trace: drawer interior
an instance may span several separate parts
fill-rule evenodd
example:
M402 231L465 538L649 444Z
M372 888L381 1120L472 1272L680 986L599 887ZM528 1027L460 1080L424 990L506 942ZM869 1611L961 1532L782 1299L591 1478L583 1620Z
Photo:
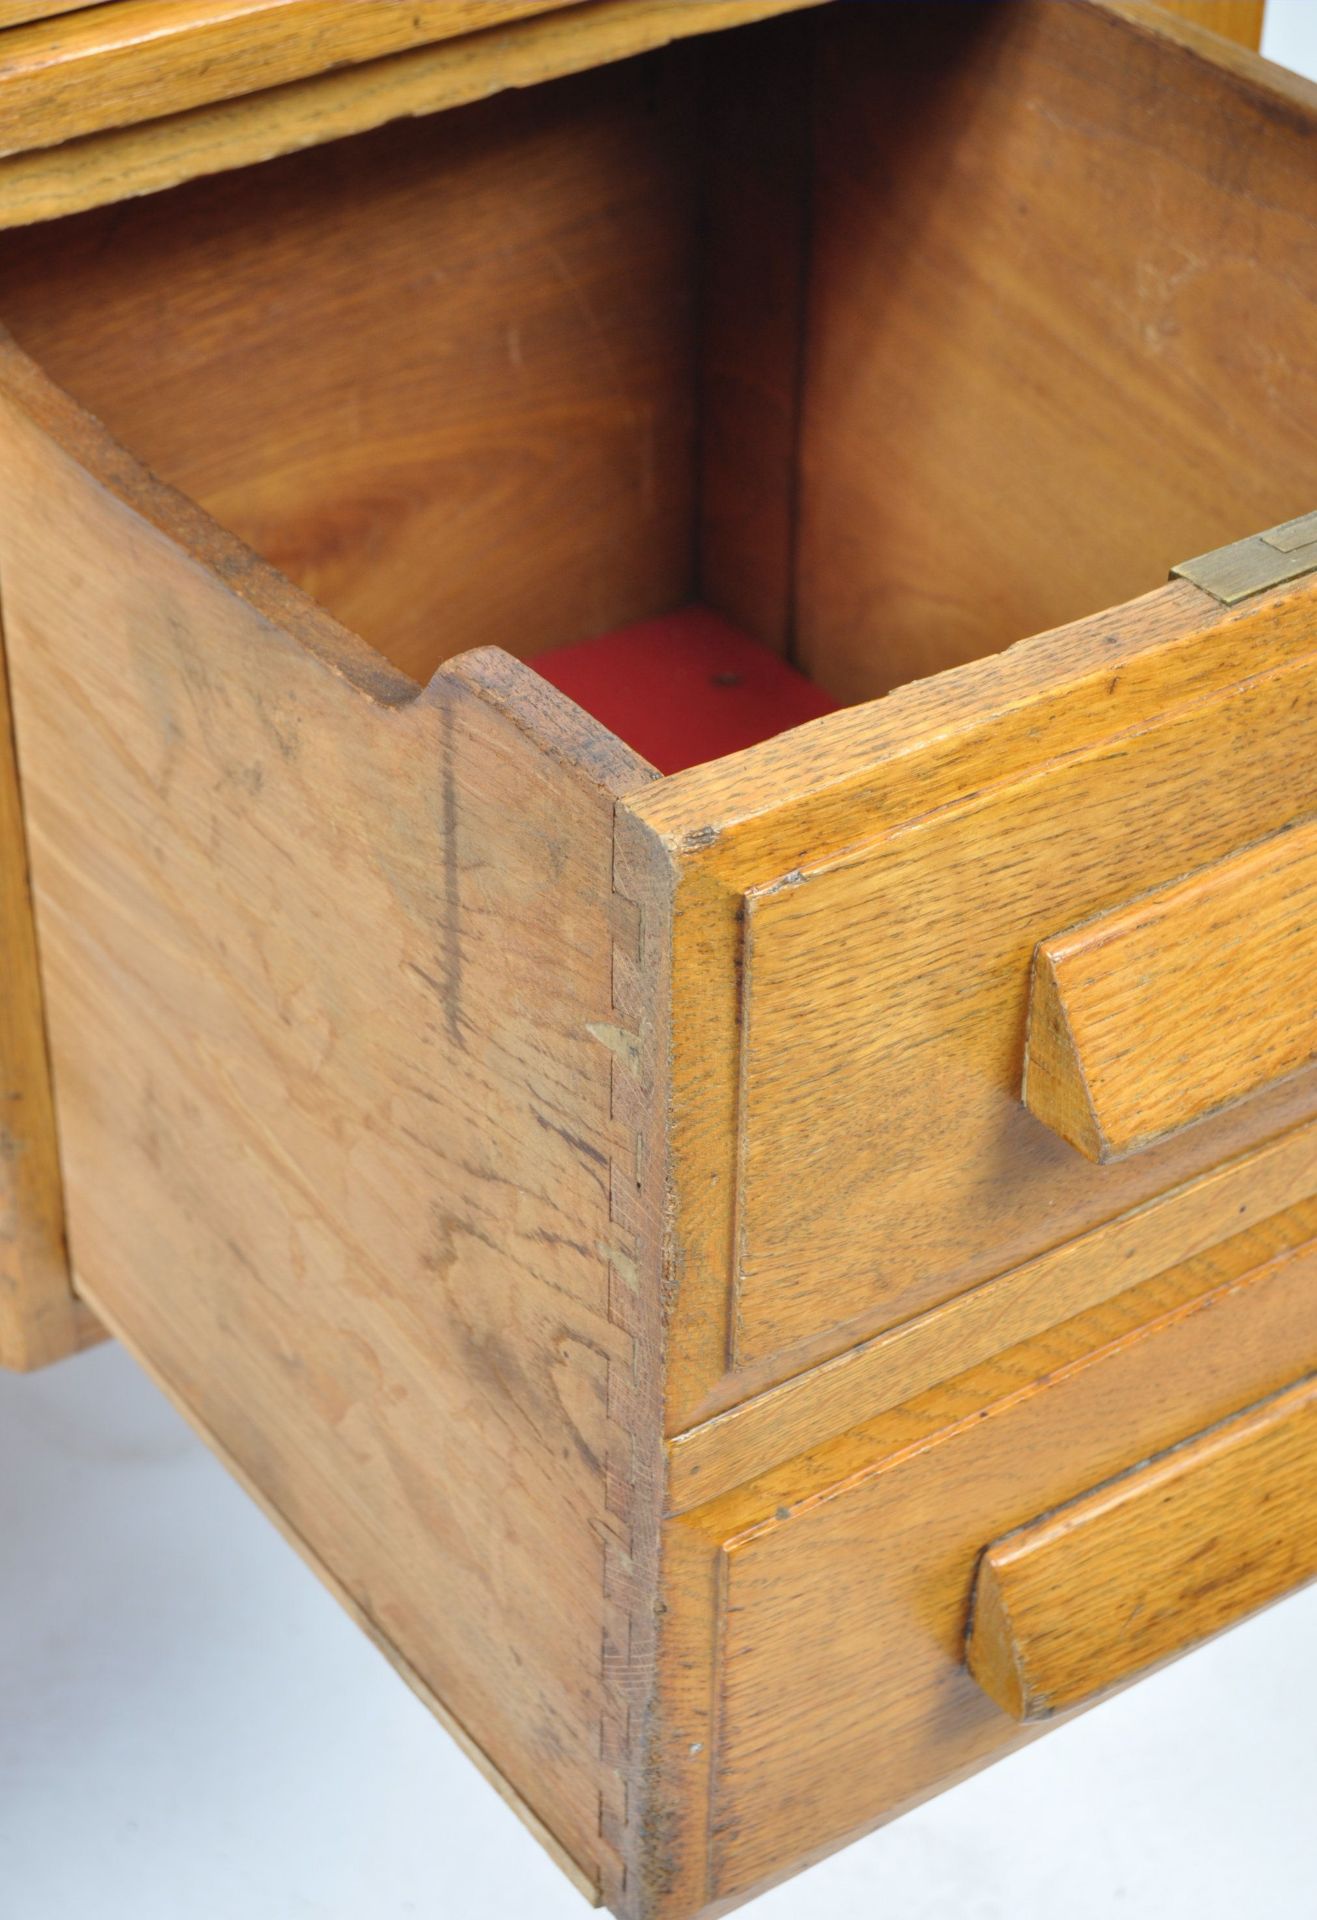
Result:
M490 643L532 660L666 773L1156 587L1174 562L1312 506L1317 402L1289 373L1312 347L1312 315L1285 263L1305 241L1309 194L1296 141L1256 85L1113 11L1024 0L934 7L821 7L0 238L0 314L23 346L158 474L190 495L419 682L455 653Z

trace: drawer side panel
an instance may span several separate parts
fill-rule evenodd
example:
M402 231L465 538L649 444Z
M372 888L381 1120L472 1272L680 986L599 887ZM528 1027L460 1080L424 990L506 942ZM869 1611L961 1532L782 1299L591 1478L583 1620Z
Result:
M470 655L420 695L234 543L148 480L14 360L5 365L1 562L77 1279L387 1645L552 1832L591 1886L623 1898L633 1562L643 1563L645 1461L630 1428L656 1433L650 1238L639 1137L648 1126L651 914L644 874L614 879L613 786L644 771L512 660Z

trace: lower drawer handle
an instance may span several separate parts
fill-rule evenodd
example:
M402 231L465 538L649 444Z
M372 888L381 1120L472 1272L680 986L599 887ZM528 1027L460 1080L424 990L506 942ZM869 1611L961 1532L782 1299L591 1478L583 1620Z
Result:
M966 1654L968 1669L985 1692L1015 1720L1036 1721L1075 1707L1202 1641L1317 1576L1317 1379L1310 1378L991 1544L981 1558L976 1577Z
M1317 1059L1317 821L1310 821L1250 846L1203 870L1041 942L1034 956L1022 1098L1033 1113L1089 1158L1102 1163L1143 1148Z

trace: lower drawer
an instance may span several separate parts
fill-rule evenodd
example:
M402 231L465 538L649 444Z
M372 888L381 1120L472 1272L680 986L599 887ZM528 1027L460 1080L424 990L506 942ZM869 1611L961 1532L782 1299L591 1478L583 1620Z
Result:
M669 1818L653 1822L670 1844L654 1870L667 1878L666 1913L734 1903L1000 1755L1036 1730L989 1697L967 1666L967 1628L985 1550L1003 1536L1289 1386L1317 1364L1317 1210L1308 1202L1154 1281L667 1524L667 1638L662 1748ZM1303 1580L1306 1529L1287 1528L1272 1501L1258 1523L1259 1575L1224 1612L1191 1592L1173 1649L1156 1643L1153 1658L1185 1648ZM1239 1511L1238 1476L1216 1474L1211 1520L1157 1493L1126 1501L1143 1557L1186 1558L1186 1529L1230 1527L1246 1546L1250 1516ZM1085 1699L1133 1673L1104 1669L1103 1607L1097 1606L1092 1675L1066 1696ZM1259 1459L1291 1402L1277 1401L1262 1412ZM1111 1610L1137 1603L1115 1572L1100 1588ZM1284 1428L1290 1454L1311 1430L1293 1416ZM1263 1564L1279 1533L1297 1544L1289 1557ZM1228 1442L1253 1445L1257 1420L1225 1433ZM1214 1435L1202 1458L1221 1454Z

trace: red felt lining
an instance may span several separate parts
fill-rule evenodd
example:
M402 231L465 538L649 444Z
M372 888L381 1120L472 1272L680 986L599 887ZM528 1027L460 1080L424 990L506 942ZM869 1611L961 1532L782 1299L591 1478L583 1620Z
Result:
M716 613L695 605L538 656L531 664L542 675L665 774L724 756L835 709L838 703L789 664Z

